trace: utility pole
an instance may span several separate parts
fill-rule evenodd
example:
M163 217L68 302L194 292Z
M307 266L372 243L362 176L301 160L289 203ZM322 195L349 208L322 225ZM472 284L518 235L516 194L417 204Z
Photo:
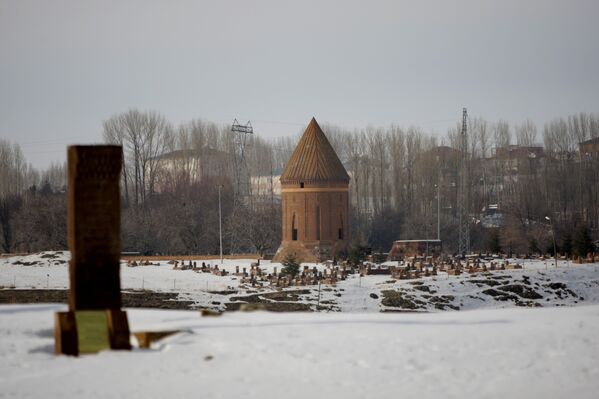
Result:
M222 234L222 220L221 199L221 191L222 185L218 185L218 192L219 212L219 229L220 249L220 260L221 266L223 263L223 255Z
M467 127L467 108L463 108L462 128L460 136L460 146L461 153L459 195L458 200L459 224L458 251L460 255L467 254L470 250L469 217L469 208L468 169L468 150Z
M557 269L557 253L556 249L555 232L553 224L552 219L547 216L545 216L545 219L549 221L550 223L552 234L553 243L554 251L554 256L555 266Z
M318 312L320 305L321 289L321 281L319 278L318 283L318 295L317 310Z
M437 192L437 240L441 241L440 240L440 184L438 184L440 183L436 184Z

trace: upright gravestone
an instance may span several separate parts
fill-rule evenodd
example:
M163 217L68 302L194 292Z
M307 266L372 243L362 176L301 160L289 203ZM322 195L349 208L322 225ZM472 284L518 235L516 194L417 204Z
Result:
M122 150L121 146L104 145L100 146L72 146L68 148L68 190L67 194L68 242L71 255L69 266L70 287L69 294L69 311L56 313L55 326L56 354L78 355L80 353L94 353L104 349L130 349L128 320L125 312L121 310L120 273L120 202L119 183L122 161Z

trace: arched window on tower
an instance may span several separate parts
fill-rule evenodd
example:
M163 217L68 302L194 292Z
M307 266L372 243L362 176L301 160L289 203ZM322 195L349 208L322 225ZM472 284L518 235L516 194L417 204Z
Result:
M316 239L319 240L321 239L321 233L320 218L321 220L320 212L320 208L318 205L316 208Z
M343 216L344 215L340 214L340 222L339 226L340 226L338 230L338 238L339 240L343 240L344 238L344 229L343 220Z
M292 240L295 241L298 239L298 231L296 227L296 217L295 213L293 213L292 220Z

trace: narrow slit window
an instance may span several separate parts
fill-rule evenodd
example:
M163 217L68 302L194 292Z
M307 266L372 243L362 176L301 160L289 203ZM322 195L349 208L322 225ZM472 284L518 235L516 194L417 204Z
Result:
M320 208L318 205L316 208L316 239L319 240L321 239L321 235L320 218Z
M292 217L292 240L295 241L298 239L298 232L296 226L296 221L295 212Z
M340 213L340 226L338 230L338 238L339 240L343 240L344 238L343 218L343 217Z

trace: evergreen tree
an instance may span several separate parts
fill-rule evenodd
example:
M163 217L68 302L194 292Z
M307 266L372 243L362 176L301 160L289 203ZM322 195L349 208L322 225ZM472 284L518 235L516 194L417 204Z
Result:
M299 272L300 268L300 264L301 263L297 262L297 258L292 254L288 254L282 263L283 267L282 269L282 273L285 274L295 277Z
M561 246L561 251L567 256L571 257L573 253L573 247L572 236L570 232L566 232Z
M499 253L502 251L499 232L496 228L491 234L489 238L488 247L488 248L491 252L492 253Z
M535 254L540 252L539 246L537 240L534 238L532 238L529 242L529 250L530 254Z
M369 253L368 248L360 244L357 240L353 242L348 255L348 259L350 263L354 265L358 265L362 263L366 258Z
M576 239L574 245L574 252L576 256L584 257L590 252L592 252L593 248L593 244L589 229L587 225L582 225L579 229L577 233Z

